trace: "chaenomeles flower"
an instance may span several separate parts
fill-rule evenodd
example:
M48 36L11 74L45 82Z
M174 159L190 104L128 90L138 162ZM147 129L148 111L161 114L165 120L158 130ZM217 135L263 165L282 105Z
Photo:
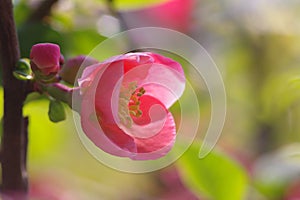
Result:
M82 128L87 136L93 143L104 151L110 154L122 157L128 157L134 160L146 160L157 159L165 155L170 151L174 144L176 136L176 129L174 120L172 114L167 110L183 93L185 86L185 78L183 70L180 64L170 59L154 53L146 52L141 53L130 53L113 57L103 62L85 68L81 77L78 82L81 89L82 96L81 103L81 122Z
M31 49L30 56L31 63L31 67L34 72L39 72L42 76L47 76L51 74L55 74L60 70L60 66L63 61L63 57L62 57L60 52L60 48L57 44L49 43L38 43L40 44L33 45Z

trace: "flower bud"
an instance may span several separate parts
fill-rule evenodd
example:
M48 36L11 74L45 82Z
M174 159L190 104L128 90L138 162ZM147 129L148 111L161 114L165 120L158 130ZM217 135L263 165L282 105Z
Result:
M58 72L60 68L60 63L61 59L60 48L57 44L47 43L38 43L40 44L33 45L31 49L30 55L31 63L31 67L33 71L38 71L42 74L46 76L52 74L54 74Z
M80 55L75 57L74 57L67 60L65 64L63 66L59 74L64 81L73 85L75 81L77 73L81 66L84 68L91 65L98 63L98 61L90 57L82 55Z

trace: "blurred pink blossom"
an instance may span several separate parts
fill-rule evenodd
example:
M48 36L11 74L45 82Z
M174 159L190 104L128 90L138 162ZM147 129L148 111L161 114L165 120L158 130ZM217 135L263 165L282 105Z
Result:
M150 7L138 10L123 12L122 14L125 19L127 25L131 28L135 28L149 26L167 28L175 30L186 33L190 31L191 25L192 12L194 4L194 0L169 0L169 1Z
M162 193L160 198L157 199L162 200L181 200L185 199L190 200L200 200L200 198L198 197L189 190L183 183L180 177L178 172L175 167L171 167L163 170L160 173L160 180L162 184L164 187L163 193Z

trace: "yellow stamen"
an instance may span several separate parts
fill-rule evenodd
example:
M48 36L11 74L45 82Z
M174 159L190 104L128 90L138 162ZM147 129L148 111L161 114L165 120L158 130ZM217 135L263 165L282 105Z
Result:
M120 121L123 125L127 127L131 127L133 122L131 116L137 117L141 117L143 113L140 109L140 97L146 92L144 88L142 87L137 90L137 82L132 82L127 85L127 87L123 85L121 89L120 88L119 103L119 107L118 114Z

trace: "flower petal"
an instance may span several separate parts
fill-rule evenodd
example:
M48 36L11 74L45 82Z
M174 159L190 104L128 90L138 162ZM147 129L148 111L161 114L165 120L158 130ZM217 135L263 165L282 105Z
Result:
M173 146L175 142L176 132L175 123L172 115L169 111L167 114L167 120L166 120L164 125L160 132L154 136L146 139L144 138L134 138L137 146L137 152L136 156L130 158L137 160L142 160L157 159L164 156L170 151Z
M153 62L158 63L159 63L163 64L172 69L178 72L180 76L181 79L185 80L185 77L184 72L180 64L169 58L162 56L158 54L152 53L148 53L147 54L152 56L150 57L153 57L155 61Z
M169 58L166 58L157 54L146 52L144 53L132 53L126 54L127 56L124 62L124 74L123 83L135 81L138 83L138 87L142 87L146 90L146 94L158 99L168 108L181 96L184 90L185 86L185 78L183 70L180 64L176 62Z
M136 152L136 147L133 139L127 135L122 133L120 129L115 128L116 126L103 125L101 126L98 120L94 109L89 99L83 99L82 106L85 109L81 113L81 120L82 128L84 132L87 136L93 143L104 151L113 155L127 157L129 157L132 152ZM114 134L119 137L117 138L114 137Z
M99 65L100 70L94 71L98 73L94 77L94 81L99 80L98 84L102 84L103 88L99 88L97 84L92 84L89 88L84 94L82 101L81 117L81 121L82 127L85 133L92 142L97 146L106 152L115 155L120 156L124 156L128 157L132 152L136 152L136 146L133 139L122 131L116 124L113 120L112 114L110 109L105 107L111 105L111 96L110 94L112 89L110 84L114 83L114 79L110 79L113 81L107 81L106 76L113 72L118 72L119 67L109 69L104 66ZM99 92L103 94L100 99L96 96L100 95Z
M159 100L147 95L143 95L140 99L141 103L139 107L143 114L139 117L132 117L134 122L130 130L126 129L129 133L134 135L134 139L137 146L137 154L133 155L132 159L142 160L147 159L156 159L165 155L170 150L174 143L176 134L175 122L171 114L164 106Z
M96 82L97 86L95 96L95 107L97 111L101 112L102 120L106 123L116 123L116 119L117 119L115 115L118 113L118 104L119 100L118 96L113 96L113 92L115 92L120 93L121 81L123 74L123 62L121 61L117 61L110 64L107 64L103 66L105 69L103 73L99 78L99 76L95 79L92 81L99 80L97 81Z

